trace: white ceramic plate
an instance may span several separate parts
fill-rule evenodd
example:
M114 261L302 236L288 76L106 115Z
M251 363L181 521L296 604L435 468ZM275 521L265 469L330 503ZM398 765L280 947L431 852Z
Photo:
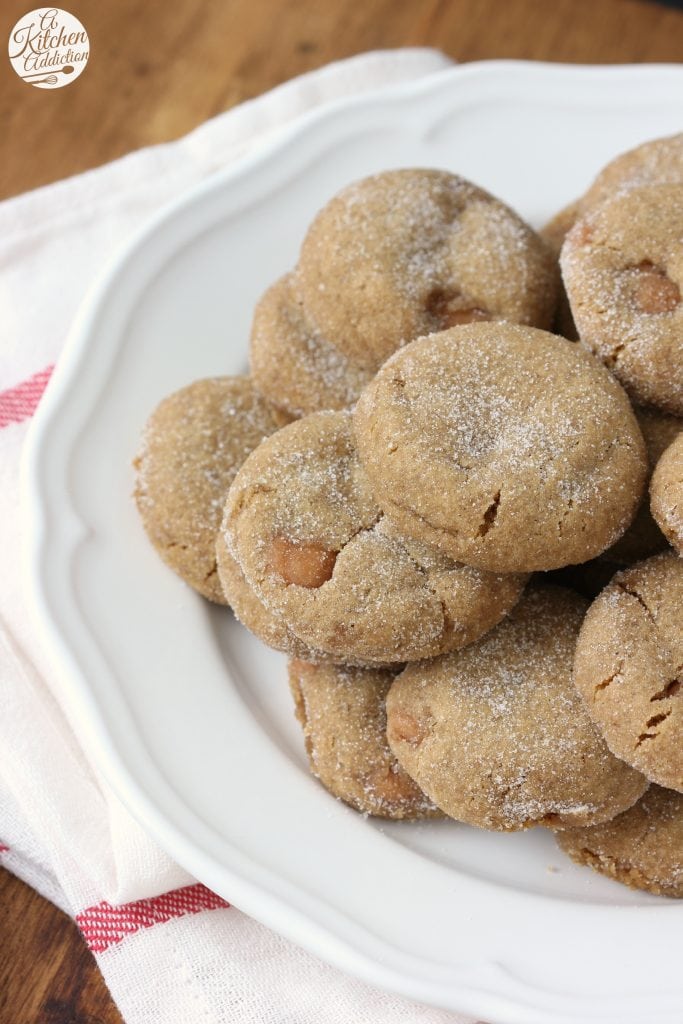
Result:
M537 225L581 192L607 158L645 139L682 129L683 69L675 67L588 68L506 63L465 65L416 83L324 109L294 125L265 150L202 185L156 220L107 267L85 303L30 435L24 490L32 518L31 573L40 623L78 715L87 747L126 804L179 862L237 906L321 957L380 986L498 1023L680 1022L683 997L679 955L683 905L633 892L568 862L545 830L502 837L450 823L386 825L364 819L328 796L309 775L285 680L285 659L266 650L223 611L205 604L163 567L143 535L131 498L131 461L144 420L160 398L197 377L242 371L253 302L274 278L293 265L304 230L315 211L343 184L367 173L403 165L441 166L462 173L501 197Z

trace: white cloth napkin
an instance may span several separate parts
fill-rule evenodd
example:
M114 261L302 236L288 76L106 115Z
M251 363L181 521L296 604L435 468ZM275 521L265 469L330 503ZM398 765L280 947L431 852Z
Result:
M416 49L365 54L303 76L206 123L180 141L143 150L101 168L0 204L0 308L3 333L0 342L0 823L0 862L77 920L127 1024L286 1024L400 1024L463 1024L465 1019L380 992L322 963L234 909L175 865L123 808L79 746L45 654L34 637L22 583L18 475L20 454L27 427L85 289L112 249L161 206L216 169L224 166L299 114L327 101L440 71L450 63L436 51Z

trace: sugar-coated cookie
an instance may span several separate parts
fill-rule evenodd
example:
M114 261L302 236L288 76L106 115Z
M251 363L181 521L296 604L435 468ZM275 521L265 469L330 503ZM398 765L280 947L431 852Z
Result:
M662 184L683 184L683 133L648 141L633 149L618 155L602 169L579 203L582 213L611 198L617 193L644 186Z
M408 546L386 521L370 490L353 443L350 412L315 413L288 426L264 442L244 464L229 490L222 530L227 546L259 598L285 620L289 629L309 646L344 659L378 662L401 662L435 655L472 641L501 619L521 595L525 577L501 576L473 570L414 542Z
M165 398L151 415L144 429L141 446L134 462L136 472L135 499L147 535L165 563L202 595L217 603L226 603L216 569L215 545L227 491L237 471L249 453L286 421L256 392L249 377L222 377L199 380Z
M507 320L550 328L555 310L559 279L556 263L547 244L508 207L472 183L442 170L406 169L385 172L350 185L333 198L313 220L303 243L293 285L302 302L308 319L324 337L358 365L374 372L393 351L417 337L455 324L480 320Z
M325 409L341 409L354 403L372 374L348 358L307 321L301 300L293 293L292 274L287 274L269 288L256 306L250 338L250 369L255 385L272 404L294 418Z
M651 508L652 513L662 532L679 555L683 555L683 433L680 433L661 456L656 466L650 485Z
M633 807L606 824L578 829L568 829L557 833L556 837L560 848L579 864L586 864L603 874L636 889L646 890L655 894L683 898L683 794L652 785Z
M631 806L648 786L644 777L611 755L572 684L571 670L574 647L587 602L570 591L532 583L508 617L483 638L458 652L407 667L394 681L387 697L387 733L390 747L401 765L438 807L454 818L483 828L510 831L538 824L561 826L604 822Z
M655 406L674 415L683 417L683 306L680 295L683 282L683 184L648 186L620 193L582 216L566 236L561 255L562 275L581 342L598 355L620 381L636 403Z
M290 687L295 701L296 715L303 729L307 752L312 772L331 793L361 812L385 818L404 819L443 817L441 813L398 764L387 744L385 698L395 674L386 671L355 669L343 666L317 666L298 661L289 661Z
M637 513L631 525L620 539L600 557L612 562L628 564L648 558L666 548L667 540L672 543L671 536L662 531L651 514L649 495L646 491ZM657 410L634 407L634 412L645 442L649 474L652 474L666 450L683 430L683 419L666 414Z
M562 209L541 228L539 233L549 245L554 254L558 259L566 235L575 222L579 215L580 205L579 201L575 201ZM574 341L578 339L578 333L571 312L569 303L563 283L561 283L554 323L554 332L570 340Z
M628 526L642 497L646 468L644 444L627 397L613 377L583 347L541 331L515 324L481 324L462 326L417 340L393 355L364 390L355 408L354 425L359 452L379 505L401 530L468 564L499 572L546 570L587 560L613 544Z
M232 609L237 620L268 646L292 657L315 663L330 661L330 655L315 650L303 642L289 630L282 617L267 607L258 597L246 580L237 563L228 550L223 537L219 532L216 544L216 562L219 580L226 601Z
M590 714L613 753L662 786L683 791L683 561L672 553L664 553L633 566L616 575L590 607L580 632L575 655L574 678Z

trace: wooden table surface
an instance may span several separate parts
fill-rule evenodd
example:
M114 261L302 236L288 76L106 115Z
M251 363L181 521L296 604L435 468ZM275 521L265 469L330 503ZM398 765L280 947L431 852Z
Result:
M103 163L144 145L172 140L214 115L289 78L334 60L370 49L417 45L436 46L459 61L505 58L587 63L680 62L683 57L683 14L658 4L629 0L361 0L177 0L172 4L126 0L77 0L66 7L84 23L90 38L91 54L86 72L66 88L50 91L28 88L0 56L0 199ZM60 912L0 868L0 1023L5 1024L118 1024L122 1021L75 926ZM29 0L3 0L2 30L7 36L11 27L31 6Z

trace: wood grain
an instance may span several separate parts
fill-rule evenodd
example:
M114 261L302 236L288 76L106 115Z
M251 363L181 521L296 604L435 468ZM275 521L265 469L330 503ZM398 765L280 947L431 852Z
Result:
M0 1023L5 1024L122 1024L122 1019L112 1001L94 960L73 923L67 916L5 870L0 869Z
M367 49L414 45L436 46L459 61L505 58L591 63L683 60L683 14L639 0L416 0L406 3L387 0L205 0L175 0L174 4L123 0L80 0L66 5L85 25L91 40L91 57L85 73L68 87L52 91L34 89L21 81L0 56L0 197L6 197L103 163L136 148L176 138L214 115L297 74ZM0 868L0 1024L122 1024L76 927L63 915ZM29 0L4 0L2 23L7 31L31 6Z
M69 9L83 21L91 40L91 57L83 75L65 88L49 91L32 88L16 76L5 59L0 59L0 197L8 196L97 165L141 146L175 138L212 116L299 73L367 49L412 45L436 46L460 61L506 58L585 62L679 61L683 56L682 14L658 5L626 0L417 0L405 4L389 0L264 0L177 0L172 4L109 1L105 3L72 3ZM8 27L27 11L27 0L4 0L3 13Z

